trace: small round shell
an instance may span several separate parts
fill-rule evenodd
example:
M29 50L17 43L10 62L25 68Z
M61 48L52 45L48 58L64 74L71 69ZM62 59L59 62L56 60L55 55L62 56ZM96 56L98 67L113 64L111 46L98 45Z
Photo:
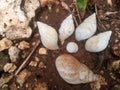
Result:
M66 50L70 53L76 53L78 50L78 45L74 42L69 42L66 47Z

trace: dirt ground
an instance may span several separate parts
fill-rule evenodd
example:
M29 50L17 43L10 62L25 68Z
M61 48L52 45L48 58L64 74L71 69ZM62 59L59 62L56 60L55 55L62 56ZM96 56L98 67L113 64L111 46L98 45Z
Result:
M117 31L120 30L120 1L118 0L113 0L113 5L111 6L107 4L107 0L99 0L95 2L95 3L90 0L87 7L85 15L82 19L82 21L87 17L93 13L95 12L95 5L96 3L97 11L97 16L98 16L97 20L97 24L98 26L96 34L100 32L111 30L113 31L108 47L103 51L99 53L90 53L86 51L84 47L85 43L85 40L79 42L75 40L75 38L74 34L65 41L64 46L60 45L60 40L59 43L60 49L58 50L50 51L52 50L47 50L47 54L45 55L40 55L39 52L39 48L44 47L41 42L33 54L30 59L30 61L34 61L36 57L39 59L37 63L38 63L37 66L31 66L28 62L28 65L23 69L26 69L31 73L23 85L24 86L19 86L17 82L16 84L16 79L13 79L8 82L8 86L10 90L47 90L45 89L52 90L92 90L89 83L88 84L84 84L72 85L65 82L59 75L56 69L55 65L55 61L58 56L62 54L68 53L66 50L66 46L68 42L73 41L77 43L79 47L79 51L77 53L73 54L72 55L76 58L82 63L86 65L95 73L102 75L105 79L107 83L107 85L102 86L100 90L111 90L112 87L117 84L120 83L120 73L116 73L116 71L112 72L109 68L110 64L114 61L116 60L120 60L120 46L117 51L113 49L114 45L115 45L120 42L120 36L117 35L120 34L120 32ZM41 8L36 11L36 15L35 20L37 21L41 21L53 27L57 30L58 30L61 23L70 13L61 6L61 4L57 4L59 5L53 5L51 10L47 10L49 9L47 7ZM30 39L28 39L24 40L30 43L30 49L25 49L25 50L21 52L20 57L21 55L20 62L17 62L18 66L22 63L24 59L22 56L24 54L28 55L34 47L34 42L36 42L40 40L40 36L38 32L38 28L35 28L32 35ZM65 0L66 4L70 5L69 6L73 3L72 0ZM107 16L106 12L116 12L116 13L108 15ZM111 73L115 73L115 79L111 77ZM119 55L116 55L115 52L119 53ZM73 8L75 7L71 7L71 11ZM80 24L80 21L77 22ZM118 42L115 41L118 40Z

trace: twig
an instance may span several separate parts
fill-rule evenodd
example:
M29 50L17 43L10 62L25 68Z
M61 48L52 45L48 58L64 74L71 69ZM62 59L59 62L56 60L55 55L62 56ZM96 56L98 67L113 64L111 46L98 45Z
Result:
M64 8L65 9L69 11L69 13L71 13L73 17L74 21L77 27L78 25L78 23L75 17L73 12L71 11L69 7L65 2L61 1L61 3Z
M28 64L26 64L29 60L29 59L36 49L40 43L40 41L38 41L36 45L29 55L28 56L20 66L16 71L14 75L16 76L21 70L22 68L23 70L23 66L24 67Z
M80 23L81 23L82 20L81 19L80 14L78 9L77 2L78 1L74 0L75 6L77 13L78 18Z
M98 15L97 7L95 3L95 10L99 23L98 22L99 26L101 24L103 29L106 31L107 29L106 28L101 21Z

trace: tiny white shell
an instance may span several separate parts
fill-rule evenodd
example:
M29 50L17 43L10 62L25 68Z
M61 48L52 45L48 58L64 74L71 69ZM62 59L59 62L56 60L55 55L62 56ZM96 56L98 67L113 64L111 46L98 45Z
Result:
M105 31L107 32L99 33L99 34L92 37L87 40L85 45L85 49L90 52L99 52L104 50L107 46L109 42L112 32L113 31Z
M76 53L78 50L78 45L74 42L69 42L66 47L66 50L70 53Z
M79 41L84 40L89 38L93 35L94 35L97 29L96 18L96 14L95 13L93 14L87 18L76 28L75 35L76 40Z
M58 41L58 35L55 29L52 27L46 24L41 22L37 22L39 31L41 37L41 41L43 45L47 48L51 50L55 50L59 48L57 43Z
M65 18L61 24L59 31L59 37L62 45L64 43L65 39L66 39L73 34L75 28L72 16L72 14L71 14L66 18Z
M72 56L68 54L64 54L59 56L58 57L55 62L56 67L58 72L62 79L66 81L67 83L74 84L88 83L91 82L98 80L98 76L91 71L85 64L80 63L77 59Z

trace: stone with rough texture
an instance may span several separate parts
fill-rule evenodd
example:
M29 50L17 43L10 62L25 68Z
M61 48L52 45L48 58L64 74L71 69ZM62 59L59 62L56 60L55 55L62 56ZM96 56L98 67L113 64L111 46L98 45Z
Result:
M0 40L0 51L2 51L11 47L12 45L12 41L6 38L2 38L4 39Z

